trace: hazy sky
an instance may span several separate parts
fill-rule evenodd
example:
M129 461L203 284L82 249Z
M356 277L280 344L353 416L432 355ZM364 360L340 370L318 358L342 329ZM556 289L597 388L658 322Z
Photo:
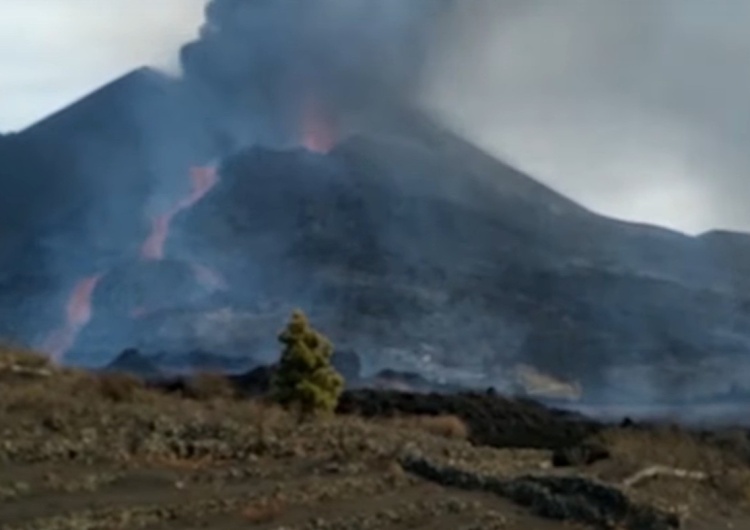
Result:
M619 217L663 224L693 233L715 227L750 229L750 54L750 2L745 0L459 0L463 16L434 52L424 86L425 102L473 139L594 210ZM0 0L0 132L21 128L131 68L145 64L172 65L178 46L196 34L205 0Z
M173 67L179 46L195 35L203 17L204 0L0 0L0 131L18 130L134 67L149 63Z
M445 51L434 54L437 59L427 86L428 100L465 133L557 189L598 211L624 218L654 222L696 232L715 227L750 229L750 0L467 0L463 5L463 31L451 31L460 40L443 39Z

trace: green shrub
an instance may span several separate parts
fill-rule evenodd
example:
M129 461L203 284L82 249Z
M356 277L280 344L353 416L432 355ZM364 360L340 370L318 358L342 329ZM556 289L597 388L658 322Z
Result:
M271 383L271 397L279 404L286 408L296 409L303 417L315 414L334 412L344 387L344 379L331 365L333 346L329 340L311 327L306 316L298 310L293 313L286 328L279 336L279 340L285 347Z

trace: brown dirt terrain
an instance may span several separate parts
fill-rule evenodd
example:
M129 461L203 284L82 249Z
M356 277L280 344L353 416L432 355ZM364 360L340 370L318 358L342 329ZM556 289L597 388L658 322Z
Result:
M611 456L587 465L552 467L553 449L471 444L472 425L451 414L365 418L352 414L300 423L291 415L259 401L235 398L215 380L204 379L194 399L144 388L136 379L115 375L102 376L53 368L25 353L0 352L0 530L183 530L202 529L332 530L381 529L470 530L561 530L565 528L607 528L613 530L658 530L676 528L707 530L750 528L750 467L739 451L674 428L598 428L570 448L571 454L588 444L600 444ZM512 400L504 400L508 418L524 414L531 405L522 402L511 415ZM508 432L531 421L507 421ZM661 469L654 477L638 473L648 469ZM531 423L537 426L543 417L540 412Z

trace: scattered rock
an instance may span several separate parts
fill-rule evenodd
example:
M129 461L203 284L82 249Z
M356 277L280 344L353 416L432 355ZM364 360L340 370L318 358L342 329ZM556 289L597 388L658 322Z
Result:
M368 417L391 417L397 415L426 415L430 416L453 415L462 419L469 428L471 435L470 439L473 443L497 447L519 447L549 449L574 446L600 430L602 426L594 421L583 419L566 412L548 408L531 400L513 399L485 392L469 392L449 394L364 390L348 390L342 395L338 412L344 414L356 414Z
M600 444L589 442L584 442L579 444L567 447L562 447L555 450L552 455L552 465L556 467L581 467L590 465L596 462L610 458L610 453L608 449Z
M510 478L501 478L473 473L454 468L438 466L420 457L407 456L401 459L401 465L406 471L442 485L473 491L482 491L502 496L530 509L533 513L547 518L591 525L597 528L633 530L668 530L680 527L680 520L676 515L648 506L636 504L617 488L582 477L554 476L525 476Z

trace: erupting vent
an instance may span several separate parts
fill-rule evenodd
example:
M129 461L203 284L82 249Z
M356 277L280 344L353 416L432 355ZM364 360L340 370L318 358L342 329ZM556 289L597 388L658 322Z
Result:
M302 145L310 151L323 154L327 153L332 150L335 145L337 140L336 129L333 123L332 117L325 111L319 99L308 95L303 106L301 128L302 126Z

